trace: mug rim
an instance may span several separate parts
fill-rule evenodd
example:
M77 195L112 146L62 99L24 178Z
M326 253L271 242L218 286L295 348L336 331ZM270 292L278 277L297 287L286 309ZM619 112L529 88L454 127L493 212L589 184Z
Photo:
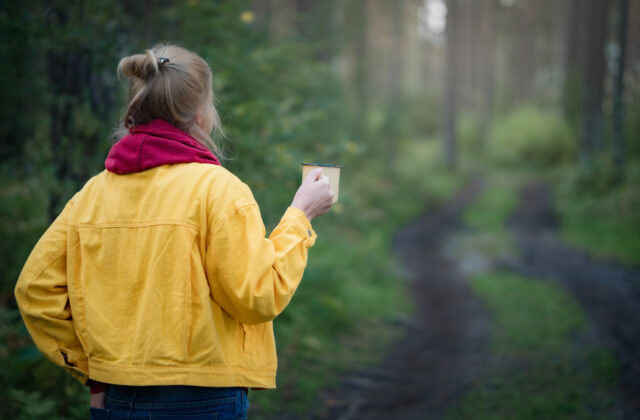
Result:
M310 163L301 163L301 165L306 166L312 166L329 167L333 167L340 168L343 166L341 165L328 164Z

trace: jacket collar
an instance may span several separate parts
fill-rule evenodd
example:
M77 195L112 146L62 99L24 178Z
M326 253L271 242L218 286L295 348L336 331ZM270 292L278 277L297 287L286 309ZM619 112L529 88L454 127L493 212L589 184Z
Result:
M129 133L112 146L105 161L105 167L108 171L120 174L140 172L158 166L169 164L196 162L220 165L219 161L212 152L190 135L161 119L156 119L148 123L139 125L130 129Z

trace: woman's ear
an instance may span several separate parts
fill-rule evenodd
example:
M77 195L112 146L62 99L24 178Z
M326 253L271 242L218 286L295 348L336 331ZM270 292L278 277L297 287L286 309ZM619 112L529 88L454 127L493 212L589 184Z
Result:
M204 102L197 110L194 119L196 124L206 133L210 135L214 127L215 119L215 109L212 102Z

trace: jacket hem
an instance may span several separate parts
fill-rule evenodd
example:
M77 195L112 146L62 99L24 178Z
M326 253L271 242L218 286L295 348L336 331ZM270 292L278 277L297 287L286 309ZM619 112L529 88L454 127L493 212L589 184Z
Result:
M110 384L137 386L170 385L184 385L210 387L251 387L271 389L276 388L276 371L268 370L264 371L233 367L175 366L120 366L93 361L89 361L89 375L91 379Z

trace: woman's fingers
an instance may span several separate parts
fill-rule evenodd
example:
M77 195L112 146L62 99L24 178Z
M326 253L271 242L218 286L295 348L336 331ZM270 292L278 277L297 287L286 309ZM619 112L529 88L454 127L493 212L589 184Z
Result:
M304 211L310 221L315 217L326 212L331 208L335 194L331 189L329 179L323 172L322 168L316 168L309 173L298 190L291 205Z
M322 168L316 168L311 171L307 177L306 176L305 182L314 182L316 181L322 176L323 172Z

